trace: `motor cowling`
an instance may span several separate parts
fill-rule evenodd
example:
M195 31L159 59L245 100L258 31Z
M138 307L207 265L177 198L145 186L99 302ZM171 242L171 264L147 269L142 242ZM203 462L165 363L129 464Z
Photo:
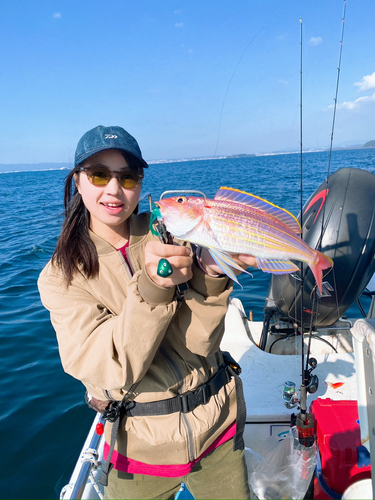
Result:
M350 168L342 168L333 173L315 192L308 200L303 208L303 239L310 246L324 253L334 261L334 269L325 271L323 296L314 298L315 280L309 267L303 263L303 289L300 272L295 275L272 275L267 297L266 308L277 310L301 325L301 301L303 296L303 323L308 327L311 323L316 327L330 326L337 321L362 293L375 271L375 174L360 169Z

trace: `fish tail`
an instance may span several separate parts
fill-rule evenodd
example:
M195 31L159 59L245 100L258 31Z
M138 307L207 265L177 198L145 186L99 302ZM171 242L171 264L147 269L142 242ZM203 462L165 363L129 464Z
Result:
M322 293L322 288L323 270L330 268L332 268L334 263L332 259L320 252L316 250L316 258L313 264L310 264L310 267L316 281L320 293Z

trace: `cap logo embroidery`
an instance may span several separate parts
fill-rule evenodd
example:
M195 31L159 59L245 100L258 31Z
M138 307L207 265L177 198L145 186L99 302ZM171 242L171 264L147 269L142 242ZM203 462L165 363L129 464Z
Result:
M105 134L105 139L114 139L118 138L118 136L113 134Z

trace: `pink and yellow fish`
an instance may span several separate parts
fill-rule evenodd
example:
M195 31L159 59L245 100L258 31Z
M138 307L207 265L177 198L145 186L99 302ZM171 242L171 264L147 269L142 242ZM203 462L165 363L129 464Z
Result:
M225 274L237 282L233 268L243 269L231 258L231 254L246 254L255 256L258 268L268 273L279 274L291 273L300 270L292 260L305 262L311 269L320 292L322 292L323 270L333 267L333 260L308 246L301 238L301 228L297 219L287 211L254 195L226 187L221 187L213 199L180 196L162 199L156 203L163 221L168 231L177 238L207 248L215 261Z

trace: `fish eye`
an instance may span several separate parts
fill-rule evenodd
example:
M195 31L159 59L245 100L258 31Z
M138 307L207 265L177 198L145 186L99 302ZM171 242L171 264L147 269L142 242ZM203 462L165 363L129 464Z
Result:
M187 201L186 197L180 197L175 200L179 203L185 203Z

